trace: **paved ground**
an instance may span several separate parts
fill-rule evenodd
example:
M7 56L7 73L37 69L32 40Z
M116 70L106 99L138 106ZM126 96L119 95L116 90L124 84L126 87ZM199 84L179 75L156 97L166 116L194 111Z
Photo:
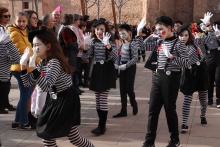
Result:
M123 118L112 118L113 115L119 112L120 108L119 89L112 89L109 95L109 112L107 124L107 133L98 137L91 134L90 131L97 126L97 114L95 108L95 97L93 93L87 89L82 89L86 91L81 97L82 110L81 111L81 124L79 127L80 134L92 141L96 147L141 147L143 143L147 126L147 122L149 94L151 87L151 71L143 69L144 63L142 62L138 64L135 85L136 98L139 106L139 113L135 116L132 115L132 108L128 104L128 116ZM220 130L219 124L220 120L220 110L214 107L208 107L207 114L208 126L204 127L200 125L200 106L197 93L195 93L193 102L192 102L189 120L189 131L185 134L180 134L181 143L181 147L220 147L220 138L219 134ZM11 130L11 122L14 120L15 112L11 112L5 115L0 114L0 137L4 147L42 147L42 141L36 135L35 131L29 131ZM160 116L158 127L158 133L156 141L156 147L165 147L169 140L169 136L164 109L162 109ZM12 88L10 94L10 100L13 105L17 104L19 93L16 80L12 78ZM181 122L181 111L183 99L183 95L179 93L177 104L177 110L179 117L179 122ZM57 141L59 147L68 147L73 146L68 142L67 138L59 138Z

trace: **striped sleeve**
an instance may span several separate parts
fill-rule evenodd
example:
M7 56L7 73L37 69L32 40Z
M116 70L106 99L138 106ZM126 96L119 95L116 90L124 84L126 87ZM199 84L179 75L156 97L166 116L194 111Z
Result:
M28 74L27 69L23 70L21 72L21 78L23 83L25 87L30 87L36 84L36 80L33 78L32 78L31 74L33 73L29 73Z
M11 40L10 43L9 41L6 45L8 50L8 57L7 55L8 60L10 63L11 64L16 64L20 62L20 58L21 58L20 54L15 46L12 42Z
M88 50L83 50L82 57L80 58L85 59L86 59L90 57L91 56L93 56L94 48L94 43L93 41L90 45L89 43Z
M178 66L186 68L190 66L191 64L189 61L190 58L193 58L188 56L192 55L194 54L190 54L188 55L186 51L186 47L184 43L182 41L178 40L176 45L177 55L173 55L175 56L174 60L172 60L172 64L176 65L180 65Z
M142 49L148 51L153 51L158 44L158 41L159 39L155 37L150 36L148 37L144 40L143 47Z
M118 50L116 48L115 44L111 42L110 43L112 49L109 50L111 60L116 61L118 57Z
M58 77L59 77L61 70L62 69L60 63L57 59L51 59L48 64L47 76L45 77L39 76L39 78L37 78L37 84L40 86L43 91L49 91L50 87L56 84L54 83L56 82ZM32 73L32 75L34 79L34 75Z
M136 63L138 59L138 50L140 49L141 51L143 43L143 38L140 36L136 36L134 41L132 41L131 46L131 51L132 59L127 62L126 67L127 68L131 66L132 65L136 64Z

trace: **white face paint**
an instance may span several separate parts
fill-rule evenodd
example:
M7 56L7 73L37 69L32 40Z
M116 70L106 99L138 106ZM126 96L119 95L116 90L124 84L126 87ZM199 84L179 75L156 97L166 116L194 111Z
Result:
M120 30L119 33L120 37L124 40L126 40L128 37L129 36L127 31L125 30Z
M206 27L204 23L201 23L200 26L201 30L205 32L206 31Z
M155 28L157 31L159 38L163 39L163 40L167 38L168 38L169 32L168 27L165 26L161 24L156 24Z
M189 38L189 34L187 30L185 30L179 35L179 39L185 43L186 44Z
M42 42L41 40L36 37L34 37L33 42L33 52L37 51L36 52L36 55L42 59L46 58L46 54L47 48Z
M103 34L106 30L104 25L102 24L101 24L95 27L95 33L98 39L103 39Z

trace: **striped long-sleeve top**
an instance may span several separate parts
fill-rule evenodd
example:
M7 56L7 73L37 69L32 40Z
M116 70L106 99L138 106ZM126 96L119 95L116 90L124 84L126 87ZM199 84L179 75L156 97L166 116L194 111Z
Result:
M202 49L198 47L200 46L210 42L213 38L214 36L211 34L205 37L200 38L196 38L194 41L194 45L191 44L187 45L187 50L186 50L189 55L190 58L189 59L192 65L193 64L194 64L200 60L198 54L199 54L201 58L205 58L204 57L206 53L206 50L204 48Z
M10 69L12 64L16 64L19 63L20 59L20 54L15 46L12 42L13 41L9 41L9 42L3 44L1 41L0 46L0 59L1 63L0 70L0 81L5 82L10 80Z
M217 49L220 45L219 42L220 42L220 38L216 37L214 31L212 30L210 31L209 31L204 35L200 38L206 38L208 36L212 36L211 40L208 42L199 44L199 46L203 53L207 53L207 50L208 49L209 50ZM208 48L206 50L205 44L207 47ZM202 54L205 55L207 54Z
M131 42L126 42L121 45L120 49L121 53L121 57L119 65L120 64L122 64L122 62L127 62L126 64L126 68L130 67L132 65L136 64L136 63L138 59L138 50L141 49L141 45L143 44L143 38L140 36L136 36L135 39L130 41Z
M142 47L148 51L151 51L155 49L159 50L158 51L157 65L157 69L165 69L165 66L168 58L166 56L163 51L163 49L162 44L166 45L170 51L174 43L177 38L174 35L173 37L162 40L158 38L152 37L150 36L144 40L144 47ZM175 71L180 71L182 67L186 68L190 66L191 65L191 61L190 63L189 59L190 58L186 51L186 47L184 43L180 40L178 39L176 43L175 44L173 51L171 53L175 58L167 63L167 67L166 70Z
M26 87L29 87L33 85L38 84L43 91L46 92L50 91L53 85L54 86L56 87L56 92L58 93L63 91L70 87L72 84L71 75L65 72L62 68L58 59L50 59L46 65L45 66L45 61L43 60L38 64L35 70L29 73L28 74L27 70L22 70L21 73L21 77L23 82Z
M82 59L86 59L90 57L93 57L96 62L112 60L115 61L117 59L118 55L118 51L115 46L115 44L110 41L111 49L107 49L103 43L98 39L94 39L90 45L89 44L88 50L84 50L82 55ZM105 58L109 57L108 58L108 59Z

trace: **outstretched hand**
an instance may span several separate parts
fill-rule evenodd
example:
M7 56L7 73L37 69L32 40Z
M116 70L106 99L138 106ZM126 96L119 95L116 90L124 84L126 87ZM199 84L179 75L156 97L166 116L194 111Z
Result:
M203 19L199 19L206 25L208 23L210 23L210 20L213 15L211 12L208 12L204 14L204 18Z
M109 40L111 36L111 34L107 32L106 32L104 33L103 34L103 38L102 42L104 45L108 45L109 44Z
M138 25L137 30L137 32L142 32L142 29L145 27L146 23L146 18L142 18L142 19Z
M88 44L87 45L91 44L91 43L93 39L92 37L91 39L91 32L87 32L86 34L85 32L84 39L84 44Z
M28 59L29 61L30 53L30 48L28 47L26 47L25 51L24 49L24 54L22 56L20 60L20 64L24 66L26 66Z

